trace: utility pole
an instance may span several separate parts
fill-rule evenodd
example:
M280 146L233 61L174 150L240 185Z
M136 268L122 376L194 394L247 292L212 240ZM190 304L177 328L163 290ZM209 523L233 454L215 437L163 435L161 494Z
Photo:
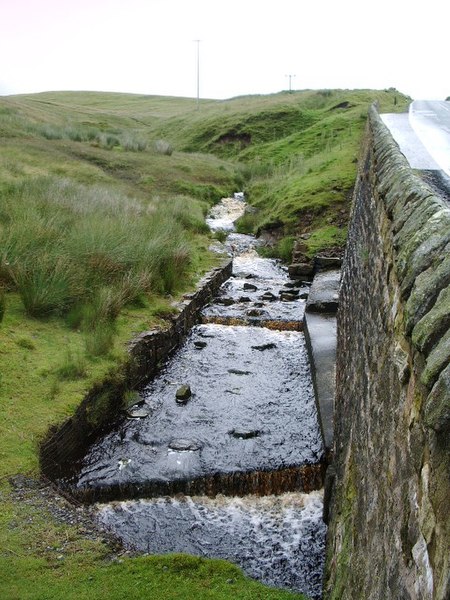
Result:
M289 78L289 93L292 93L292 88L291 83L292 79L297 75L293 74L289 74L284 76Z
M193 40L196 42L197 46L197 110L199 110L200 90L200 41L202 40L196 39L198 40Z

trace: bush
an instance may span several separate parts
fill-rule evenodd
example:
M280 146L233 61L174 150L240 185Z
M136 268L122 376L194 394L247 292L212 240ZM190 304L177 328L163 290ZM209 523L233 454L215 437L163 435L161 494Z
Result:
M157 140L154 147L156 152L163 155L171 156L173 152L173 148L171 144L168 142L164 140Z
M76 295L74 291L75 285L72 285L70 269L64 259L56 259L44 254L32 262L26 260L16 265L13 271L14 282L23 302L27 314L37 317L52 314L63 314L71 304L75 301Z
M141 152L147 150L147 144L146 140L137 137L130 133L125 133L119 137L120 143L124 150L136 152Z

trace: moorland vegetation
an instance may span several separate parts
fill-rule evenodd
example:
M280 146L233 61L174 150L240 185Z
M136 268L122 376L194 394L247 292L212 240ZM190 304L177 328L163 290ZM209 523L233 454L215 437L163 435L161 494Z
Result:
M126 342L141 331L163 325L173 312L173 302L219 260L209 249L211 238L203 222L211 204L236 191L244 191L253 208L238 223L239 230L271 237L270 254L289 260L295 240L301 236L304 256L343 248L360 143L369 104L377 100L385 113L405 109L409 99L394 90L324 90L236 98L225 101L203 100L198 109L192 99L91 92L58 92L0 98L0 409L2 413L0 465L0 588L2 599L91 598L142 598L145 593L159 598L293 598L299 595L266 588L243 577L239 570L223 562L175 556L119 559L101 539L87 539L79 525L57 521L42 504L30 498L18 504L14 476L38 477L38 446L49 426L71 415L87 390L116 368L126 352Z

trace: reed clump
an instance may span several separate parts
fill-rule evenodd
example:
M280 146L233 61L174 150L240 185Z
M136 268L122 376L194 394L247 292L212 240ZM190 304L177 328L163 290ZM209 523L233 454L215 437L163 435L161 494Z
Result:
M141 302L150 294L172 294L180 284L188 271L195 252L192 233L202 231L205 208L201 202L185 197L153 201L149 203L100 186L85 186L54 177L27 178L4 189L2 213L0 221L0 288L19 292L27 314L34 317L64 316L71 326L95 332L103 341L97 345L103 347L111 336L111 326L125 305ZM93 343L91 350L94 355L99 352Z

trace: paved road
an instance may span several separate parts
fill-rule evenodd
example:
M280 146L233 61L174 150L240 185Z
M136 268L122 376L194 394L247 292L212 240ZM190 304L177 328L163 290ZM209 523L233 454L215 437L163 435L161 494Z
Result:
M442 171L450 178L450 102L442 101L414 101L410 106L409 114L383 114L381 117L390 130L409 162L412 168L424 170Z
M450 176L450 102L446 101L415 101L410 106L409 117L410 123L414 131L420 139L436 162L447 175Z

